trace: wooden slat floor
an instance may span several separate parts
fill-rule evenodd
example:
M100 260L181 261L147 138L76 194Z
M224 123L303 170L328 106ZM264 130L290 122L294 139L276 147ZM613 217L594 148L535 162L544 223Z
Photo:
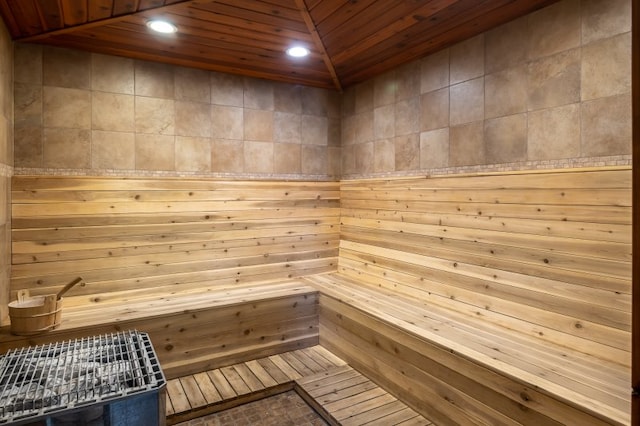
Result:
M342 360L320 345L284 353L170 380L167 384L167 424L172 425L180 422L210 414L294 389L331 425L433 425L430 421L421 416L348 365Z

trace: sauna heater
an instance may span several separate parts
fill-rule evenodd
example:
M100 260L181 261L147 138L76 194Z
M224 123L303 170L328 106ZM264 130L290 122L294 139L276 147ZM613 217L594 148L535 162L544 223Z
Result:
M0 424L25 425L85 425L152 426L165 424L166 381L149 338L148 334L135 331L122 332L13 350L0 356Z

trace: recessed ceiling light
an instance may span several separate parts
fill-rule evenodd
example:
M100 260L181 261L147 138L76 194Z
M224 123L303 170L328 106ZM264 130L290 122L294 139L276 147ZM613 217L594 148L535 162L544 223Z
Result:
M151 20L146 23L147 27L154 31L167 34L173 33L177 32L177 27L169 22L161 20Z
M304 47L300 46L295 46L286 50L286 53L290 56L298 58L307 56L310 53L308 49Z

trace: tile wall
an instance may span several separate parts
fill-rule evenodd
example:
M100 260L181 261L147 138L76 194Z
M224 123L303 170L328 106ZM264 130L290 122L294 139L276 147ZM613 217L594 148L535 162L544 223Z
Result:
M551 6L351 88L343 95L342 150L342 176L346 178L388 175L432 174L523 169L631 164L631 0L564 0Z
M15 43L15 173L55 174L128 175L323 179L338 178L340 171L340 95L336 92L122 58L71 50Z
M9 283L11 264L11 244L10 221L11 217L10 182L13 169L13 124L13 66L12 43L9 35L4 26L0 21L0 148L0 325L6 324L8 320L7 304L9 300Z

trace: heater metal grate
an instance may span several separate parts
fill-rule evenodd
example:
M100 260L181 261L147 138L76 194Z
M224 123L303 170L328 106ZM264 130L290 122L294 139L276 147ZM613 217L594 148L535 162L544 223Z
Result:
M13 350L0 357L0 424L30 418L40 417L67 410L72 410L95 404L101 404L159 388L165 385L165 379L148 335L134 330L118 333L49 344Z

